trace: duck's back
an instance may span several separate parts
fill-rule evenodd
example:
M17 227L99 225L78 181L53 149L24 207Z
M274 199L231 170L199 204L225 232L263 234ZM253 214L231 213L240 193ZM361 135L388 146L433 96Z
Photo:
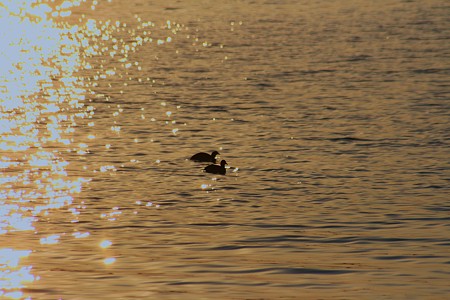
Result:
M201 162L209 162L216 163L216 157L219 153L218 151L214 151L210 154L202 152L196 154L191 157L190 159L194 161Z
M212 159L210 154L204 153L205 152L201 152L194 155L189 159L191 160L201 162L211 162Z
M210 165L206 167L205 168L204 170L209 173L225 175L226 174L226 170L225 167L217 165Z

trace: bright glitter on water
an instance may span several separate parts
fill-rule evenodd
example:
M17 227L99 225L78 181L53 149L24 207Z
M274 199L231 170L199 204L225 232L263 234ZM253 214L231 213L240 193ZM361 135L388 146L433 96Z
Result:
M110 258L105 258L103 261L104 264L107 265L113 264L116 260L117 259L112 257Z
M60 236L58 235L51 235L47 237L45 237L40 239L40 243L44 245L45 244L51 245L52 244L57 244L59 241Z
M89 236L91 234L88 232L83 232L85 233L80 232L76 232L71 235L74 236L76 238L85 238Z
M109 248L112 244L112 242L108 240L102 240L104 241L100 242L100 247L104 249Z

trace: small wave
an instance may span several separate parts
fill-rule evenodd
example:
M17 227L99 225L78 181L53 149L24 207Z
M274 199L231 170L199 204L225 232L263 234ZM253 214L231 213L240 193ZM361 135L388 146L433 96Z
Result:
M442 68L444 69L434 68L427 68L425 69L416 69L412 71L413 73L422 74L432 74L439 73L448 74L450 71L450 69Z

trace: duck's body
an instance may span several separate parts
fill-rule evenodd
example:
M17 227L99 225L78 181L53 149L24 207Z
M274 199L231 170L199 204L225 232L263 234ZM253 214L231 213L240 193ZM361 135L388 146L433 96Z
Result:
M202 152L195 154L189 159L197 162L209 162L216 163L216 156L220 153L216 151L214 151L210 154L209 154Z
M225 160L222 160L220 165L216 165L214 164L206 166L204 170L209 173L225 175L226 174L226 170L225 165L227 164Z

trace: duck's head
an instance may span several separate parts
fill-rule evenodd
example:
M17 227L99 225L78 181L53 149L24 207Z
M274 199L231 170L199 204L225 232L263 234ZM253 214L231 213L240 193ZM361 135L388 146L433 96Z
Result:
M223 167L225 167L226 164L227 166L227 162L224 160L222 160L220 165Z

